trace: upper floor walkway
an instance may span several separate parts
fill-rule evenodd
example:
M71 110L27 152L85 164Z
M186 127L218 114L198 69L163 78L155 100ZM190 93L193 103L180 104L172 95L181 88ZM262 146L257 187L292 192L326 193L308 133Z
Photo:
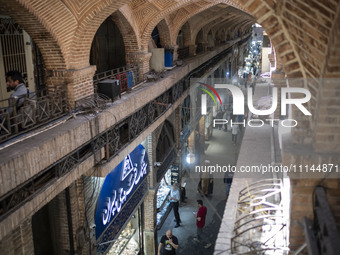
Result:
M123 94L120 100L115 101L104 108L85 109L79 112L74 112L54 122L35 131L25 134L2 145L0 149L0 175L2 181L0 191L3 207L1 214L1 236L5 236L12 228L18 224L20 218L31 215L81 176L86 175L106 176L131 151L139 144L171 114L189 93L189 81L185 82L182 79L205 63L210 63L216 57L223 58L225 53L240 43L246 43L248 39L246 36L220 46L216 49L186 60L183 65L165 73L162 78L154 82L145 82L133 88L130 93Z

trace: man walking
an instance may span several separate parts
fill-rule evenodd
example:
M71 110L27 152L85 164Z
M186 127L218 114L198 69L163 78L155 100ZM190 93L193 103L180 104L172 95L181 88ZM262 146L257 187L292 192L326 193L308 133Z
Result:
M168 230L165 235L162 236L160 243L158 247L158 255L161 255L161 251L163 248L163 255L175 255L177 250L179 246L178 244L178 240L176 236L172 235L172 230Z
M197 237L193 239L195 242L200 243L203 245L205 244L204 248L208 248L212 246L213 245L209 242L207 242L203 241L206 239L203 232L203 228L205 225L205 220L207 212L207 208L203 205L203 201L201 200L197 200L198 205L198 209L199 208L197 213L193 213L196 218L197 233Z

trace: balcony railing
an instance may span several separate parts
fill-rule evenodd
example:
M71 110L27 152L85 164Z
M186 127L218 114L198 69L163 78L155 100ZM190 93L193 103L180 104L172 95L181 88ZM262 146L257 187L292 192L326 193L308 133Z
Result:
M136 66L125 66L99 73L94 75L94 81L95 91L97 91L97 84L102 81L108 79L116 79L120 81L120 85L121 93L128 90L129 89L141 82L139 74L139 69L138 65L134 65Z
M185 48L181 48L177 50L178 56L179 59L183 59L188 57L189 55L189 47L183 47Z
M0 143L4 142L18 135L32 130L67 114L67 106L65 92L59 88L49 87L49 88L37 91L36 91L34 96L29 96L25 95L17 100L11 98L0 100L0 105L7 105L7 107L0 108ZM19 106L17 102L21 102L24 101Z
M327 196L324 188L320 186L315 188L314 193L315 195L313 205L314 217L314 221L313 223L305 217L303 219L306 242L303 247L307 246L308 254L318 255L323 254L328 255L339 254L340 246L340 236L337 227L336 221L327 198Z

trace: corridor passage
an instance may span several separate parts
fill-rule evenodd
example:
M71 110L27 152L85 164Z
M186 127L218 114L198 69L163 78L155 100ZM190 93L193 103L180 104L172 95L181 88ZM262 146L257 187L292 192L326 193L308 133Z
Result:
M226 202L225 184L222 178L214 178L213 194L206 197L199 194L197 190L199 179L195 178L190 178L189 174L182 179L182 184L186 182L186 203L182 203L179 211L182 223L180 227L174 228L175 224L173 211L170 211L169 215L161 228L158 232L158 242L168 229L172 229L174 235L178 238L179 244L178 255L187 255L191 254L204 255L213 254L215 242L221 222ZM239 148L241 141L241 134L239 137L237 147L232 144L231 131L226 132L214 127L213 134L209 141L205 141L205 159L210 161L209 165L229 165L227 164L235 165ZM202 199L204 204L208 210L204 232L208 239L212 244L211 248L205 249L204 246L193 241L193 239L196 235L196 220L192 213L198 211L197 203L197 199Z

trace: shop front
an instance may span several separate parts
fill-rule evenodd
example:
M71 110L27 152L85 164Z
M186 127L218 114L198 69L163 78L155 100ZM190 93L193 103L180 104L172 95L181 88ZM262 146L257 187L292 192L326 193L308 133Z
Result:
M97 254L112 254L137 255L142 251L143 239L143 201L147 191L147 175L149 171L149 164L147 154L145 148L140 144L136 149L126 156L124 160L105 178L97 203L95 214L95 222L96 228L95 232L96 238Z
M157 193L157 229L161 228L171 209L169 198L170 190L169 185L176 183L180 183L179 180L179 169L178 165L170 165L163 178L161 179L159 187Z

